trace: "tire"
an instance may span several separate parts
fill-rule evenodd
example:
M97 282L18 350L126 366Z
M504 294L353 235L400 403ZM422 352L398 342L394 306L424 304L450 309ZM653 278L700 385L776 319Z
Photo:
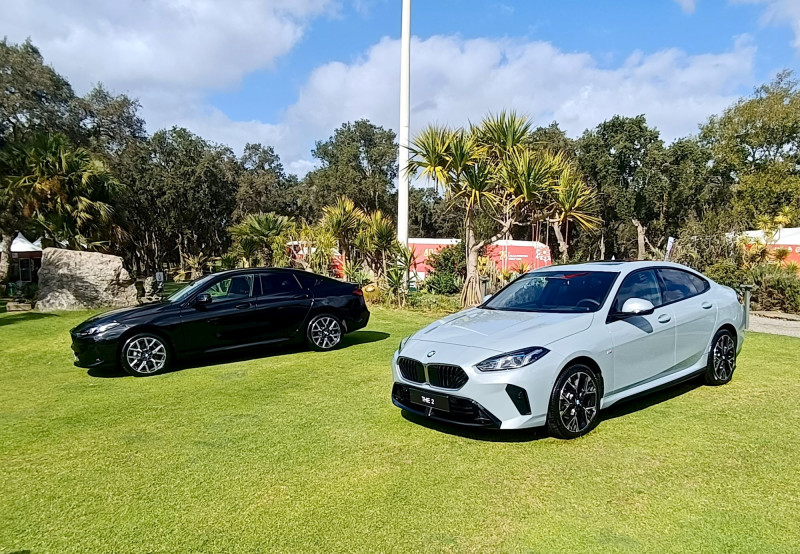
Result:
M332 314L322 313L312 317L307 326L306 337L306 341L310 348L317 351L328 351L334 349L340 344L344 334L344 330L341 320Z
M711 386L717 386L726 384L730 382L736 367L737 347L736 342L736 338L733 333L726 329L721 329L715 334L708 357L707 368L704 375L705 383Z
M138 333L126 339L120 351L119 360L121 367L128 373L134 376L146 376L158 374L169 368L172 356L168 342L162 336L152 333Z
M547 429L551 436L563 439L573 439L590 432L597 424L599 420L601 393L601 388L599 380L594 370L586 365L578 363L570 366L561 373L555 383L548 406Z

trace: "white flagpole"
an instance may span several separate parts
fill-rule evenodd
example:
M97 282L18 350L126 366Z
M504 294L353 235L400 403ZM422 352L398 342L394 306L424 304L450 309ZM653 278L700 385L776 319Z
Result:
M401 62L400 99L399 153L398 164L398 213L397 230L398 242L408 246L409 188L409 177L407 168L409 156L410 96L410 30L411 0L402 0Z

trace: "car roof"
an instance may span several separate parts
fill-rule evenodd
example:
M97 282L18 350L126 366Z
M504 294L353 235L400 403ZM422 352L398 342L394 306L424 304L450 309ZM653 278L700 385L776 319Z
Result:
M272 272L299 273L303 271L292 268L257 267L252 267L250 268L240 268L231 270L227 270L214 273L215 276L223 276L247 274L257 273ZM309 273L309 275L318 275L310 272L302 272L305 273Z
M534 271L562 270L575 271L591 271L610 272L627 274L637 270L646 268L671 267L678 269L687 270L697 274L696 271L684 265L673 262L652 260L634 261L621 261L611 260L607 261L588 262L576 264L553 265L540 268Z

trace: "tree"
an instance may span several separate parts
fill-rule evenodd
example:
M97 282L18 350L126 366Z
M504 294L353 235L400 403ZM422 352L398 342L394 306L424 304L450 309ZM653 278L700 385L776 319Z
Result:
M336 238L341 255L343 264L347 264L353 257L353 245L356 237L363 230L367 217L364 212L353 203L349 198L340 197L334 205L323 208L322 225Z
M295 226L291 218L271 212L266 213L248 214L242 221L230 228L230 233L238 242L243 251L244 258L248 261L256 256L254 250L260 250L263 264L269 266L274 264L274 251L277 247L276 240Z
M140 142L146 140L145 123L139 113L140 103L123 94L113 95L99 83L85 97L73 99L71 109L73 116L77 122L76 129L72 130L74 141L113 161L116 155L132 142Z
M233 216L238 219L248 214L272 211L288 215L296 216L303 215L299 208L299 201L292 189L297 186L297 178L286 174L279 157L272 146L266 146L259 144L247 143L239 160L242 169L236 194L236 207Z
M752 96L740 99L719 116L712 116L701 129L700 140L711 152L711 174L728 189L735 189L734 210L753 226L760 215L774 217L782 208L800 209L800 93L800 86L791 71L782 71L771 82L757 88Z
M68 81L49 66L45 64L39 50L28 40L18 45L10 44L4 38L0 43L0 147L6 141L23 142L35 132L61 133L69 134L75 126L70 110L75 95Z
M120 154L118 168L120 179L128 185L119 200L121 212L130 235L128 257L137 271L147 273L158 270L163 262L183 263L184 255L204 255L211 257L220 256L230 245L229 227L233 226L240 165L230 149L209 143L184 128L157 131L145 144L130 146Z
M345 196L353 200L356 206L363 210L370 211L379 209L390 214L395 214L394 181L397 176L397 149L394 132L375 125L366 120L359 120L354 123L345 123L326 141L318 141L312 153L321 163L321 167L309 173L303 181L304 192L316 215L320 215L322 207L333 204L339 197Z
M563 156L535 146L531 140L531 122L513 112L501 112L483 119L479 125L470 128L453 130L434 125L425 129L413 140L411 166L412 170L442 186L451 205L460 205L464 214L464 245L467 261L467 273L462 300L463 305L473 305L480 302L480 284L478 272L478 260L481 249L508 234L515 225L528 225L548 213L554 185L564 169ZM476 232L477 223L481 214L495 222L495 232L480 240Z
M637 258L642 259L646 256L647 232L651 224L659 220L661 201L669 186L662 170L665 162L663 143L657 130L648 126L644 116L632 117L616 116L584 134L579 140L577 157L580 170L599 194L600 204L600 216L607 224L600 237L600 258L604 259L609 248L614 255L624 257L628 255L627 245L616 236L614 232L631 223L636 230Z
M12 143L3 151L2 173L3 179L1 196L6 199L5 204L16 220L29 220L38 226L47 239L74 249L108 249L113 239L120 237L120 230L112 221L113 208L111 202L116 190L116 183L103 162L95 158L85 149L71 147L64 136L39 134L34 136L30 141L22 144Z

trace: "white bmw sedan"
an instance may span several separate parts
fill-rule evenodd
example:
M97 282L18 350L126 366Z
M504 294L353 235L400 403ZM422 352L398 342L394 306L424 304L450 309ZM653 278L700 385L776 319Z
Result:
M685 266L666 262L599 262L546 268L522 276L476 307L443 318L402 341L391 363L394 381L392 396L395 406L430 418L467 425L511 429L544 426L556 437L573 438L589 432L597 423L600 410L620 400L700 375L708 385L723 385L731 380L744 337L742 306L734 290L718 284Z

